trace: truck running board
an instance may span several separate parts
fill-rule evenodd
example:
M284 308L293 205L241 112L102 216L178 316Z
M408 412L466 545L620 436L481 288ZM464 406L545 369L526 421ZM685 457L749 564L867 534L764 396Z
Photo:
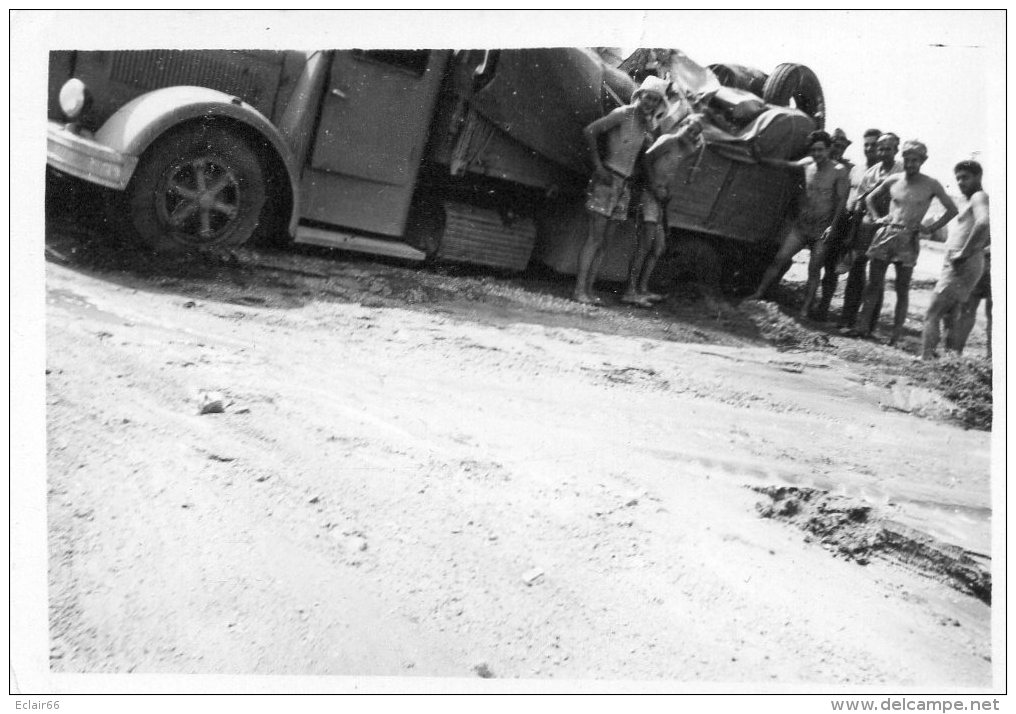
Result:
M335 231L305 226L297 226L294 240L296 243L309 244L371 254L389 256L410 260L423 261L426 257L425 253L405 243L398 241L366 237L340 231Z
M445 224L436 256L439 260L476 264L519 270L527 266L534 246L536 235L536 225L531 218L519 218L506 223L498 212L459 203L446 202L444 206L445 214Z

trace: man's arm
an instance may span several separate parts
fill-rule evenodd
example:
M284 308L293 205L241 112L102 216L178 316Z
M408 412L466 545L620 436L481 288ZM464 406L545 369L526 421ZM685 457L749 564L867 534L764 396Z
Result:
M584 128L583 132L590 150L593 162L595 174L603 181L610 181L611 172L604 166L599 147L599 137L606 132L622 123L624 119L625 107L618 107L606 115L592 122Z
M988 203L987 195L983 191L979 191L971 198L971 208L974 218L973 228L964 245L951 256L952 261L961 261L966 259L974 252L984 247L990 240L990 229Z
M887 215L879 213L876 203L879 199L888 194L891 187L897 179L893 175L886 178L866 195L864 200L869 213L877 222L882 219Z
M790 161L764 157L759 157L759 163L779 168L790 169L797 169L802 168L813 162L813 161L809 156L796 161Z
M952 200L938 181L934 181L933 190L933 196L938 199L945 209L945 213L936 221L926 227L921 228L921 232L927 234L932 235L951 220L958 214L957 208Z
M834 184L834 210L831 225L836 225L845 209L850 190L849 175L848 171L843 171L838 176Z

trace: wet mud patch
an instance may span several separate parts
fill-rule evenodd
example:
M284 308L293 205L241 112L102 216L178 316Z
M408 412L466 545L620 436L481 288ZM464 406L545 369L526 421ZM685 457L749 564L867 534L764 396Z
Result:
M791 349L824 350L831 346L828 336L803 326L796 320L784 314L775 303L757 301L744 301L738 308L757 328L762 338L782 350Z
M592 374L597 382L611 386L627 386L650 390L667 390L670 386L669 381L661 376L655 369L631 366L618 366L605 363L601 368L581 368Z
M873 557L916 571L987 603L991 604L991 584L990 563L980 563L962 548L944 543L927 534L889 519L873 507L849 498L831 495L825 490L779 486L749 486L755 491L770 498L755 505L761 517L777 519L796 526L819 540L820 544L838 556L865 566Z

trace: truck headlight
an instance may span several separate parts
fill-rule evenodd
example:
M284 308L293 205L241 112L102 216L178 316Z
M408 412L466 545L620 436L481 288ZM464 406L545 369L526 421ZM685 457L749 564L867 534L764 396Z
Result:
M59 95L59 102L61 109L68 120L72 121L80 117L90 100L89 92L85 84L79 79L73 78L65 82L61 89Z

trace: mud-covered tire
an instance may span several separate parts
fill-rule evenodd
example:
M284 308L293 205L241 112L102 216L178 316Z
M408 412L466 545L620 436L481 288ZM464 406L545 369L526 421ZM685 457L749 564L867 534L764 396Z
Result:
M266 183L264 169L248 143L240 136L222 127L193 124L175 130L158 139L143 155L127 189L129 221L135 235L143 246L161 252L182 252L204 248L235 247L248 241L258 227L266 202Z
M799 109L813 118L818 129L823 129L825 125L826 110L823 90L817 77L811 69L803 65L790 63L779 64L765 82L762 97L767 103L782 106L790 106L791 102Z

